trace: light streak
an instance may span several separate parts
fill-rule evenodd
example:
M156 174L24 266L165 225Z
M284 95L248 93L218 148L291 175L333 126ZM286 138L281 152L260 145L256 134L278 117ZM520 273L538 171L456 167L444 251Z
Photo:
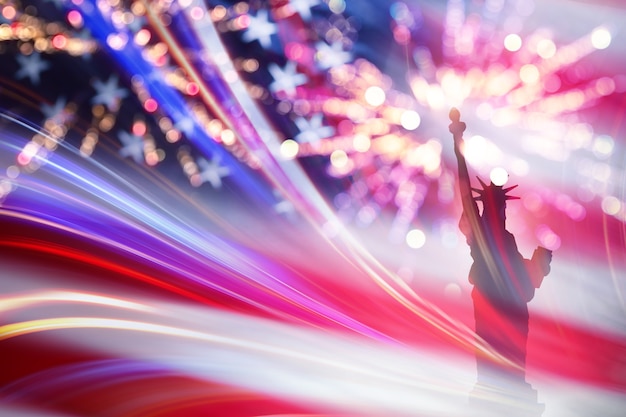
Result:
M501 166L522 179L525 197L514 217L524 244L539 242L558 251L553 278L535 302L532 381L544 385L550 417L563 409L548 388L573 385L573 392L590 392L593 414L609 415L622 404L609 394L622 391L624 289L620 278L626 206L618 177L622 174L620 117L611 118L612 126L587 121L587 113L605 111L607 102L623 101L624 79L615 74L622 63L600 65L620 44L620 33L607 24L584 26L576 36L523 22L534 17L525 2L448 2L445 10L402 1L372 17L344 1L275 3L158 1L78 0L64 3L67 22L49 22L17 3L1 6L0 42L21 57L36 53L45 63L19 69L20 82L2 79L1 96L24 112L24 118L2 111L0 150L0 219L7 227L0 239L10 269L12 251L67 262L71 273L90 267L80 292L61 288L62 272L46 271L42 290L10 292L9 286L32 286L26 267L2 282L0 348L25 345L41 337L85 354L111 355L122 359L65 364L7 375L15 394L44 414L52 402L29 397L76 384L53 402L114 393L117 383L139 388L153 376L199 378L203 385L164 391L147 387L133 403L121 401L109 414L122 416L181 411L192 403L225 402L231 412L254 396L284 399L335 415L464 415L457 405L473 382L472 358L476 351L505 366L509 362L471 332L471 315L461 302L467 298L456 220L454 172L448 167L449 149L445 114L450 106L464 106L472 132L465 150L471 166L483 177ZM105 77L94 63L91 81L79 92L53 97L46 83L56 58L91 54L116 68ZM191 191L168 169L174 154L191 185L200 186L199 158L218 163L219 191L200 187ZM194 310L113 293L118 285L135 283L203 308ZM266 14L277 31L241 47L252 17ZM364 42L360 30L374 16L379 33L389 32L389 43ZM121 131L136 135L137 153L120 147ZM287 219L268 213L277 202L293 210ZM224 197L234 187L240 207ZM234 319L216 311L245 311ZM389 55L388 67L380 59L379 48ZM98 287L91 278L116 281ZM384 245L382 258L369 248ZM441 40L423 35L442 32ZM3 394L2 407L13 407ZM35 121L43 113L43 129Z

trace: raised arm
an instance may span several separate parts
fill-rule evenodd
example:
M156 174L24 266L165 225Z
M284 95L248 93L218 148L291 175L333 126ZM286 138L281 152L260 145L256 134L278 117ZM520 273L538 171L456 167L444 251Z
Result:
M457 159L458 167L458 173L459 185L464 213L468 217L472 225L478 220L479 214L477 205L473 198L468 170L465 158L460 147L463 140L463 133L466 128L466 124L460 121L460 113L456 108L452 108L449 115L452 122L449 126L449 130L453 134L454 142L454 151Z

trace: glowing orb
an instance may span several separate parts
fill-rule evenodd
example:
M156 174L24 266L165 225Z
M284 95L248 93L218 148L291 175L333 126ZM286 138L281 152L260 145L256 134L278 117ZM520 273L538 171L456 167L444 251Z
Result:
M503 186L508 180L508 176L509 176L506 170L500 167L495 167L497 168L492 169L490 173L490 179L493 184L499 186Z
M601 205L603 212L609 215L614 215L618 214L622 207L620 200L613 196L607 196L603 198Z
M593 47L597 49L606 49L610 44L612 40L611 33L605 28L600 27L594 30L591 35L591 42Z
M512 52L518 51L521 48L522 44L522 40L520 36L516 34L510 34L505 37L504 41L504 45L506 49Z
M541 58L546 59L553 57L555 54L557 49L555 44L552 40L548 39L541 39L537 44L537 53Z
M538 68L532 64L526 64L521 67L519 72L521 81L526 84L531 84L535 83L539 81L540 75Z
M337 168L342 168L346 166L349 160L347 155L345 151L341 150L336 150L331 153L330 158L331 164Z
M414 249L420 248L425 245L426 237L424 232L418 229L412 229L407 233L406 238L406 242L408 246Z
M367 136L363 134L356 134L353 139L353 145L354 149L358 152L366 152L370 149L371 145L371 139Z
M294 158L297 156L299 149L299 144L295 141L291 139L287 139L281 144L280 149L280 153L282 157L289 160Z
M366 89L364 97L367 103L373 106L379 106L383 104L386 98L386 95L383 89L377 86L371 86Z
M406 110L401 116L400 122L403 128L407 130L414 130L418 128L421 122L421 119L418 113L412 110Z

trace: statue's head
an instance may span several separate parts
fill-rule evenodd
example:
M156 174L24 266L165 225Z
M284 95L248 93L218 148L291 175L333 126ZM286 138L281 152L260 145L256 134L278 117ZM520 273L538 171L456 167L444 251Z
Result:
M481 216L484 220L488 220L490 223L503 224L506 219L506 200L520 199L518 197L507 195L508 192L517 187L517 185L505 188L500 185L496 185L492 182L488 185L479 178L478 179L483 189L472 188L472 190L478 194L474 199L483 203L483 211Z

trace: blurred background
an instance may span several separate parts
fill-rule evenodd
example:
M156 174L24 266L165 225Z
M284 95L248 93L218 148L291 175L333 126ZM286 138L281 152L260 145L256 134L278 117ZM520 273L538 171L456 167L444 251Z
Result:
M496 353L475 340L468 274L472 259L458 226L461 211L448 113L455 106L467 124L464 149L471 175L518 186L507 208L507 229L515 235L520 252L529 259L537 245L553 250L552 269L530 303L527 380L538 392L544 416L620 416L626 404L625 158L626 62L626 8L618 1L549 0L399 1L332 0L202 1L92 0L0 1L0 312L0 415L169 416L351 415L468 416L467 397L476 380L474 353L477 346L498 361Z

